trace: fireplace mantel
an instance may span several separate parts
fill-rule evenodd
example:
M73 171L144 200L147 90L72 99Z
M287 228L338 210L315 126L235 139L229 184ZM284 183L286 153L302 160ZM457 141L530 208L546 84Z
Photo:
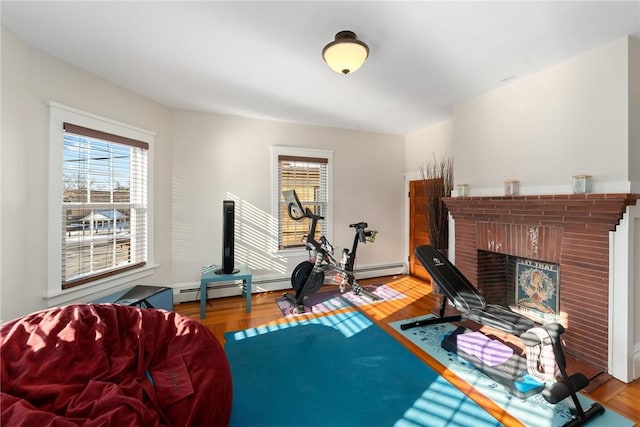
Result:
M445 198L445 203L453 218L465 220L546 226L605 231L614 231L626 210L627 206L635 204L640 198L640 194L614 193L616 194L567 194L553 195L497 196L481 196Z
M455 223L455 264L472 283L478 285L478 251L487 251L557 263L560 267L560 312L569 321L565 338L568 352L581 359L604 369L608 368L609 270L609 233L616 230L628 207L637 203L640 198L640 194L581 194L547 195L450 197L444 200Z

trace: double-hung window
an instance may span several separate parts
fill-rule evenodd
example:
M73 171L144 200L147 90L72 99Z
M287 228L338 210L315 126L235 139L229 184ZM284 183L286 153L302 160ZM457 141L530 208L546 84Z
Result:
M331 194L330 187L332 151L300 149L291 147L274 147L274 162L276 166L277 185L275 186L276 190L278 225L278 250L305 249L305 237L308 232L310 220L295 221L288 215L288 208L282 194L283 190L295 190L303 206L310 209L314 214L322 216L324 220L319 220L316 232L316 240L323 234L331 239Z
M63 141L63 194L62 205L63 213L62 266L62 289L68 288L146 264L146 235L147 229L146 184L148 143L107 133L65 122Z
M54 238L50 238L51 259L57 262L59 274L55 274L55 265L50 264L52 275L59 278L57 286L53 283L48 283L48 296L54 296L60 292L84 285L107 283L117 284L144 268L149 260L149 243L148 168L150 145L154 137L148 132L53 103L51 107L51 125L52 145L50 209L54 209L50 219L51 237L58 229L56 249ZM58 212L55 212L56 199Z

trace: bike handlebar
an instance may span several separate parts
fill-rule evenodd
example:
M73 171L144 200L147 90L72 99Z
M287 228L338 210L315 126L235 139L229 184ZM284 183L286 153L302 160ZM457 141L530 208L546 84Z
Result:
M285 190L282 193L287 204L288 214L292 220L299 221L305 218L310 218L312 221L307 238L313 240L318 220L322 220L326 219L322 216L314 214L308 207L304 207L296 194L295 190ZM373 242L377 233L375 230L365 230L368 226L367 222L362 221L360 222L351 224L348 226L355 229L357 239L353 246L357 245L357 241L364 243L367 241Z
M366 222L357 222L359 223L350 224L349 227L354 228L360 229L364 229L369 226L368 225Z
M324 220L324 216L315 215L309 208L305 208L303 213L300 215L294 215L294 213L299 213L300 209L292 203L288 204L288 213L291 219L296 220L294 221L299 221L305 218L309 218L319 220Z

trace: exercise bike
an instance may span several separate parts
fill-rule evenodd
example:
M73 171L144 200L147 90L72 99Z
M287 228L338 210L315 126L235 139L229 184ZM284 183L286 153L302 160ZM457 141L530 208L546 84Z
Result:
M282 192L284 198L287 203L289 217L296 221L301 221L306 218L311 219L309 230L304 240L305 246L309 252L309 260L303 261L294 268L291 277L291 283L295 293L285 293L284 297L293 304L295 314L304 313L304 298L318 291L324 282L326 272L335 272L340 279L339 288L340 292L344 293L348 286L355 295L363 295L374 301L382 299L364 289L355 281L354 270L357 248L359 243L374 242L377 231L367 229L368 225L365 221L352 224L348 227L356 229L352 249L344 248L339 262L333 257L334 249L332 245L324 235L320 236L319 241L315 240L316 228L319 220L324 220L324 217L315 214L308 208L304 208L294 190L287 190Z

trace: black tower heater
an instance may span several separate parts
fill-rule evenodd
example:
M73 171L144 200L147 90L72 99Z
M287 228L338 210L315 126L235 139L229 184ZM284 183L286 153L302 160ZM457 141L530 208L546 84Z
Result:
M216 274L230 274L237 273L239 269L235 269L234 258L234 240L235 218L235 202L230 200L223 200L223 236L222 259L222 267L216 270Z

